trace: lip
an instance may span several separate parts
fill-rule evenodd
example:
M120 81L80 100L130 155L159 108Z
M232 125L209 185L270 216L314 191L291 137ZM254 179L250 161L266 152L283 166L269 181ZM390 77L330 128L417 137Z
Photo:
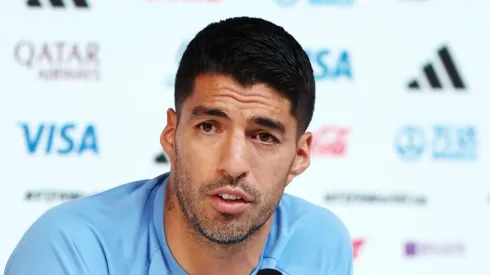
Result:
M211 201L214 208L219 212L225 214L231 215L235 215L244 212L250 205L251 207L251 203L243 201L244 200L236 201L227 201L223 199L216 195L211 197Z
M241 197L241 199L245 201L247 203L252 202L252 198L246 193L242 190L238 188L234 188L227 186L229 187L225 187L214 190L210 195L212 196L216 196L219 194L228 194Z

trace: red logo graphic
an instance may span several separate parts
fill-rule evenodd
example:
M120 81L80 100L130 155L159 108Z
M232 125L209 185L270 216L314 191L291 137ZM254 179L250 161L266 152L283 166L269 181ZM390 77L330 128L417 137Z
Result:
M349 129L345 127L331 126L326 126L313 133L312 148L312 155L318 155L345 156L346 152L346 145L347 147L346 137L349 132Z
M38 73L39 78L46 80L80 80L91 81L100 79L99 67L99 44L95 42L77 43L64 41L44 42L36 45L33 41L24 40L17 43L14 49L14 56L18 64L30 70L35 69Z
M358 258L359 257L359 253L362 246L364 245L365 241L364 239L354 239L356 240L352 240L353 252L353 256L354 260Z

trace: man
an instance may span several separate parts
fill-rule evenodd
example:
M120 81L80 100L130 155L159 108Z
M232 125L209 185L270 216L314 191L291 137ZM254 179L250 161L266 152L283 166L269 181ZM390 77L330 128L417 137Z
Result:
M193 274L255 274L261 269L271 268L288 275L320 274L325 275L347 275L352 273L352 249L348 232L340 220L329 211L284 193L285 187L309 166L312 135L306 131L312 117L315 98L315 87L312 68L307 55L295 39L282 28L262 19L240 17L213 23L198 33L185 50L176 76L175 89L175 110L167 110L167 124L160 137L160 142L171 162L171 171L154 179L130 183L96 195L63 204L48 211L30 227L12 254L6 268L6 275L110 274L114 275L163 274Z

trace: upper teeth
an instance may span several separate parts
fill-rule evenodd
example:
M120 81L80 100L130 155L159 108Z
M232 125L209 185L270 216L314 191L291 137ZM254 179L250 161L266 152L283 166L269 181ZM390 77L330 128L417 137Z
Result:
M220 194L218 195L224 199L229 200L238 200L242 198L239 196L237 196L229 194Z

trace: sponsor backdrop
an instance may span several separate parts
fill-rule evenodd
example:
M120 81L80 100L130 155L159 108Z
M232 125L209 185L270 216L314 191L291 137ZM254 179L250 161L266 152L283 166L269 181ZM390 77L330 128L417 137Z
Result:
M173 105L173 80L181 53L195 33L212 21L242 15L263 17L283 26L300 41L313 63L317 84L317 107L310 129L314 134L312 163L308 171L293 182L287 191L331 210L341 217L351 232L355 256L354 273L361 275L435 275L490 274L487 249L490 245L489 159L490 121L490 38L485 34L490 28L489 1L415 0L137 0L20 0L0 2L0 107L2 191L0 195L0 216L3 223L0 238L0 265L4 266L12 250L26 229L46 210L61 203L143 178L152 178L169 170L168 162L159 145L159 135L166 122L165 110Z

